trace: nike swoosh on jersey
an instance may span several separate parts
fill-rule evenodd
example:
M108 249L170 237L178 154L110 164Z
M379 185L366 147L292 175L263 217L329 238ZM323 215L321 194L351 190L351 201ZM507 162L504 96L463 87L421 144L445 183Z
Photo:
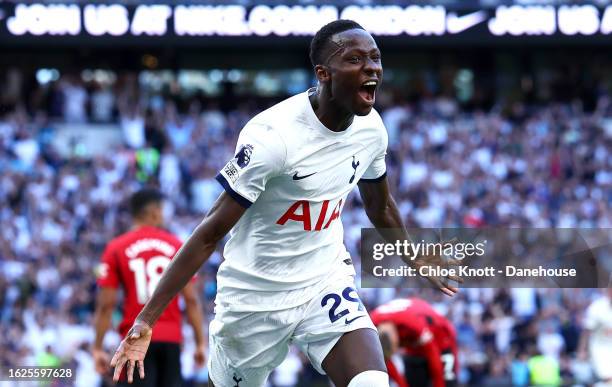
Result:
M317 172L312 173L307 175L302 176L298 176L298 175L297 171L293 176L293 180L300 180L311 176L317 173Z
M462 16L458 16L454 13L448 13L446 23L447 25L447 32L451 34L456 34L464 31L486 20L487 18L487 13L484 11L479 11Z
M365 315L361 315L359 316L358 316L354 318L349 320L350 319L346 318L345 323L347 325L351 324L351 323L360 318L365 317Z

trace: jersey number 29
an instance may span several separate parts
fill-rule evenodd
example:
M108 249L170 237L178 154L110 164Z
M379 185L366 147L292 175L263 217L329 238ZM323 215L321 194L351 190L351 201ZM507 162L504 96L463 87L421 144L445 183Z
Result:
M161 256L156 256L146 261L142 258L136 258L129 261L129 268L134 274L137 298L139 304L144 305L153 293L165 269L171 261L168 257L159 255Z
M346 287L342 293L342 299L339 294L333 293L328 294L323 297L321 302L321 306L324 307L328 304L331 299L332 305L329 314L330 322L334 323L339 319L346 315L350 313L348 309L345 309L338 312L337 309L340 305L343 298L348 301L353 302L358 304L358 311L365 310L359 298L351 295L352 292L356 293L355 289L351 287Z

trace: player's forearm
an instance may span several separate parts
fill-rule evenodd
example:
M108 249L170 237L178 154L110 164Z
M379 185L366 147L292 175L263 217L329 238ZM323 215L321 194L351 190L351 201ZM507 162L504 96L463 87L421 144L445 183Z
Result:
M411 240L402 221L401 216L394 199L390 196L389 196L384 207L366 208L366 214L376 229L385 230L379 234L388 242L393 243L397 240L402 240L406 239Z
M100 308L100 307L96 309L94 317L95 338L94 341L94 349L102 349L103 343L104 338L106 333L110 328L112 319L112 308Z
M210 256L213 252L220 238L212 235L207 229L206 220L199 225L181 248L164 272L153 294L138 316L136 320L144 322L152 327L172 299L180 292L201 266Z
M189 323L192 327L194 332L194 336L195 342L197 346L201 346L206 344L205 336L203 332L204 318L200 303L197 297L192 300L187 301L186 310L187 319Z

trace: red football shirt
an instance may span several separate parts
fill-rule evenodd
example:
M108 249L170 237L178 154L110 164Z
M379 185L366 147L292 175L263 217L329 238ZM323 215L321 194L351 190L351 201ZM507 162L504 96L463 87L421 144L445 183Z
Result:
M391 322L397 327L400 340L400 346L411 353L418 354L420 346L429 340L427 336L433 335L433 339L441 350L453 349L456 345L456 336L454 328L450 322L444 317L437 313L426 301L416 298L394 300L375 309L371 314L372 321L377 325L383 322Z
M371 314L371 318L374 324L378 325L384 322L392 322L398 331L401 348L408 354L427 358L434 386L443 386L446 373L454 371L455 375L458 369L456 360L457 353L456 334L453 326L447 319L438 313L426 301L416 298L398 299L382 305L375 309ZM454 356L449 364L441 364L441 352L450 352Z
M100 287L124 288L123 319L119 327L120 333L124 338L135 319L155 289L163 272L181 246L181 242L173 235L159 228L144 226L121 235L109 242L103 254L97 282ZM174 297L153 327L152 341L181 343L182 339L181 326L181 314L178 304L178 297Z

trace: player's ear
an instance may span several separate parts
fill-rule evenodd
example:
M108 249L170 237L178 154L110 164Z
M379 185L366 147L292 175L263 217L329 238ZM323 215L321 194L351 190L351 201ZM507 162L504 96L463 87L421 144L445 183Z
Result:
M324 65L316 65L314 69L315 70L315 74L319 82L324 83L329 82L330 78L330 72L328 67Z

